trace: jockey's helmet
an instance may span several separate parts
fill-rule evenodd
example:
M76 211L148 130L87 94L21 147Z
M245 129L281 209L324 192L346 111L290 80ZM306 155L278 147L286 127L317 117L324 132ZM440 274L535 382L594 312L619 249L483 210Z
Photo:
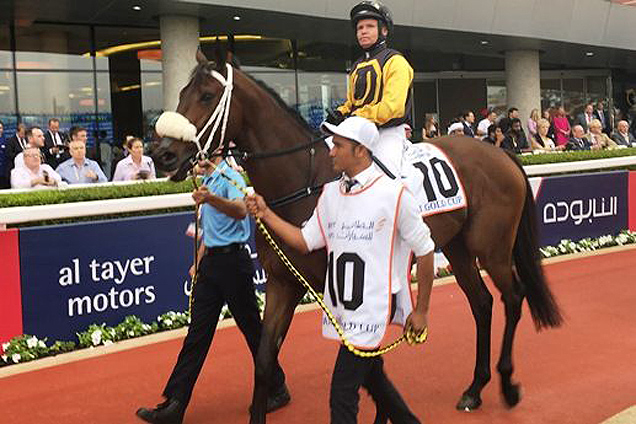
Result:
M393 21L391 11L383 4L377 1L363 0L353 7L350 12L350 18L353 28L355 29L359 21L363 19L375 19L387 29L389 36L393 30ZM381 34L378 35L382 38Z

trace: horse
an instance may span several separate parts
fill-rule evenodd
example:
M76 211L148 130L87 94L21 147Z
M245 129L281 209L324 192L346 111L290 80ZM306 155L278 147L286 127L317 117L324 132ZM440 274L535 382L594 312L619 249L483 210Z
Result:
M505 404L513 408L520 400L520 386L512 380L513 368L512 351L516 327L521 316L522 302L526 298L537 330L562 325L562 316L543 274L538 247L534 199L527 176L514 156L488 143L462 136L452 136L429 141L442 150L454 165L465 190L468 205L464 208L424 218L431 231L436 246L440 247L449 260L458 283L468 300L476 325L476 357L473 378L456 405L457 410L470 411L481 407L481 390L491 380L491 325L493 298L481 276L479 266L486 270L500 294L505 307L505 330L497 368ZM225 147L223 140L232 140L243 156L243 165L255 190L262 195L282 218L298 226L308 219L316 205L320 186L335 179L328 148L297 112L287 106L275 92L235 67L227 66L228 57L217 50L216 59L211 63L199 50L196 66L187 85L181 90L177 113L183 116L200 139L208 139L207 149ZM295 308L305 291L259 234L256 241L259 258L268 275L262 338L255 364L255 379L250 424L265 423L268 377L289 328ZM180 135L159 135L153 155L156 167L171 174L173 180L182 180L199 150L194 143L182 142ZM317 291L323 291L327 261L324 249L304 256L282 245L284 251ZM212 112L222 101L227 103L223 137L211 129ZM232 80L231 101L224 97L228 80Z

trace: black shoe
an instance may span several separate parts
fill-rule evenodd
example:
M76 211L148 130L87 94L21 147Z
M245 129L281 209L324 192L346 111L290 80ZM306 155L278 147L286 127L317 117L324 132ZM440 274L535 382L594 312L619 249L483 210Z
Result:
M141 408L137 410L136 415L143 420L149 423L156 424L182 424L185 408L177 399L168 399L162 403L157 405L155 409Z
M266 409L267 413L272 412L281 408L287 405L291 401L291 396L287 387L286 384L283 384L278 391L268 396Z
M269 395L267 399L266 412L269 413L274 411L280 409L285 406L290 402L291 398L289 391L286 385L287 384L283 384L278 391L274 393ZM252 411L252 404L249 408L250 414Z

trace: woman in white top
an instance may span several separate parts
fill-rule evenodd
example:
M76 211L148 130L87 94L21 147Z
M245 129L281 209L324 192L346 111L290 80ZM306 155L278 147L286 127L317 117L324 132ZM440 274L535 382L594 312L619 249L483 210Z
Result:
M116 169L113 177L113 181L118 181L144 179L152 179L156 178L154 163L151 157L143 155L143 151L144 149L142 140L136 137L127 140L126 145L129 155L117 163Z
M555 146L554 140L549 136L550 122L546 119L542 118L538 120L537 127L537 131L535 135L531 138L532 142L532 146L533 150L551 151L556 150L563 150L562 146Z

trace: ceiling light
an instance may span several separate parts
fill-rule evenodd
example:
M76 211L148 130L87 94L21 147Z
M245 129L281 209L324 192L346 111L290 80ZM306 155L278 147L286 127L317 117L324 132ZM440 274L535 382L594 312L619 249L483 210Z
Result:
M482 45L488 45L489 43L489 41L487 40L481 40L480 43Z
M140 11L142 9L141 6L137 5L133 6L132 9L136 11Z
M591 52L589 51L585 53L587 57L591 57L594 56L594 52Z
M236 15L232 17L234 18L233 19L236 21L240 21L241 19L241 17L237 15Z

